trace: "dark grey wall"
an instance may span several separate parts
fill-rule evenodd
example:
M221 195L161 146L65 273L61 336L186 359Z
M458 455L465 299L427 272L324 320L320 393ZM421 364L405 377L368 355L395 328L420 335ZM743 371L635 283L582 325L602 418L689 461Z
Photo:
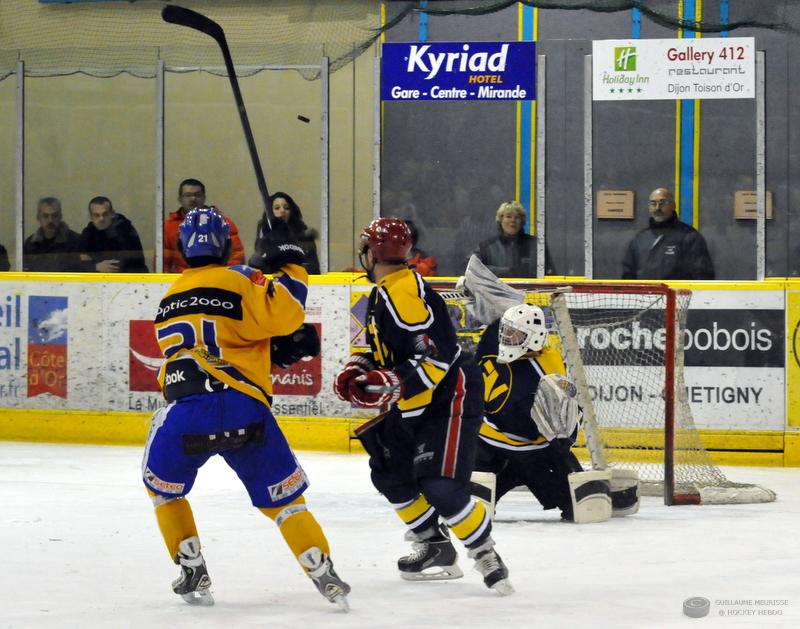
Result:
M437 256L441 274L457 275L477 242L495 233L494 214L500 202L514 198L515 105L511 103L385 103L382 170L382 212L415 219L422 229L420 247ZM602 14L589 11L540 10L538 52L547 58L546 117L546 239L558 273L583 275L583 142L584 56L591 53L591 39L631 38L630 12ZM593 106L593 189L627 189L635 191L636 212L634 221L594 219L594 277L618 278L624 249L631 237L648 222L646 199L654 187L675 187L675 103L671 101L595 102ZM701 106L699 185L699 227L708 243L720 279L755 279L755 221L733 219L733 192L755 188L755 100L705 100ZM800 163L800 87L794 77L800 60L800 39L795 33L762 29L739 29L731 36L755 36L757 49L766 51L767 189L773 192L776 217L767 223L767 274L771 276L800 275L797 252L800 227L794 208L800 206L800 191L797 186ZM429 17L428 41L513 40L517 38L517 10L513 7L488 16ZM731 21L757 16L761 21L799 20L800 8L780 2L738 0L730 6ZM418 17L414 16L389 32L388 41L417 41ZM671 38L676 32L642 18L642 38ZM705 0L704 20L718 21L719 1ZM389 3L389 17L400 8Z

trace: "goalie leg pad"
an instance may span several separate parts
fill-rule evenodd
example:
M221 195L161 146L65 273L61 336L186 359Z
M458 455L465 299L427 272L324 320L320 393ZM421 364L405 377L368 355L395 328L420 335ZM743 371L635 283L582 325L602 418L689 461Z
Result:
M611 470L595 470L597 471L577 472L571 473L568 477L569 486L573 509L574 522L580 524L606 521L612 516L612 507L610 487Z
M474 498L483 504L490 519L494 519L494 513L496 490L497 475L492 472L486 472L474 471L471 476L470 481L470 492Z
M634 514L638 512L640 503L639 480L638 474L635 470L621 469L611 469L611 475L610 484L612 507L612 516L616 517Z

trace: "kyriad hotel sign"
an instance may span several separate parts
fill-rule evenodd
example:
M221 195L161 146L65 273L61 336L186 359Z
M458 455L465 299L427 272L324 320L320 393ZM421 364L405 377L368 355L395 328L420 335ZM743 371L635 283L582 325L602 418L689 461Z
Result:
M593 84L593 101L619 100L737 99L750 99L755 97L755 38L691 38L680 39L601 40L593 42L592 64Z
M444 43L387 43L382 46L381 93L383 101L404 100L535 100L535 67L536 51L534 42L448 42Z

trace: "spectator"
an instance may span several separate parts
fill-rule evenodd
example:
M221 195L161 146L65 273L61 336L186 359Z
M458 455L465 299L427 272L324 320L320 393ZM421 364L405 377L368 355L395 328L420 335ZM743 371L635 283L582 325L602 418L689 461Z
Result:
M298 243L305 253L306 261L303 265L309 274L320 274L320 266L315 241L319 235L317 231L308 227L303 220L302 212L297 204L291 196L284 192L277 192L270 196L269 201L274 217L287 223L291 237ZM259 267L260 262L263 251L264 227L264 218L263 215L257 226L257 236L255 244L255 252L249 260L251 266Z
M60 272L81 271L80 253L80 238L79 234L71 230L62 218L62 208L60 200L54 197L43 197L37 204L37 220L40 226L34 233L25 240L23 247L23 270L27 272Z
M139 236L133 225L124 215L116 213L109 197L98 196L91 199L88 206L90 221L81 234L79 244L80 256L84 271L108 273L148 273Z
M164 224L163 235L163 273L181 273L187 266L185 261L178 249L178 235L179 227L190 209L206 207L206 192L204 184L196 179L189 178L182 181L179 185L179 193L178 200L181 205L178 210L169 214ZM243 264L245 260L243 244L238 234L238 228L232 219L223 213L224 218L229 227L232 247L231 253L228 259L228 265ZM217 206L217 212L223 212Z
M640 231L630 242L623 261L622 279L699 280L713 280L715 275L713 266L705 240L699 232L692 227L681 222L675 212L675 203L673 193L665 188L657 188L650 194L649 201L650 218L648 227Z
M9 271L10 269L10 264L7 251L4 246L0 243L0 272Z
M410 231L412 240L412 246L409 252L408 267L414 270L420 275L426 277L432 277L437 275L437 262L435 256L429 256L417 247L419 235L417 227L412 220L404 219Z
M475 253L486 266L498 277L517 278L537 278L537 237L525 233L523 229L525 223L526 213L522 205L516 201L501 203L496 213L496 220L498 228L498 235L481 243ZM548 250L545 248L545 275L556 275Z

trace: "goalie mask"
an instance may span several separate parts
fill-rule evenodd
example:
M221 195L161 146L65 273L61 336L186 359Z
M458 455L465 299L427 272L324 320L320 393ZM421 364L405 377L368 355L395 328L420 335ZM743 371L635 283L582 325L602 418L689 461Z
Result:
M188 260L195 258L205 258L223 261L227 259L230 248L230 229L220 212L213 207L197 208L188 212L180 226L179 243L182 254Z
M501 318L499 329L499 342L498 363L508 363L514 361L530 351L539 351L544 347L548 332L546 327L544 314L541 308L533 305L521 304L507 309Z

